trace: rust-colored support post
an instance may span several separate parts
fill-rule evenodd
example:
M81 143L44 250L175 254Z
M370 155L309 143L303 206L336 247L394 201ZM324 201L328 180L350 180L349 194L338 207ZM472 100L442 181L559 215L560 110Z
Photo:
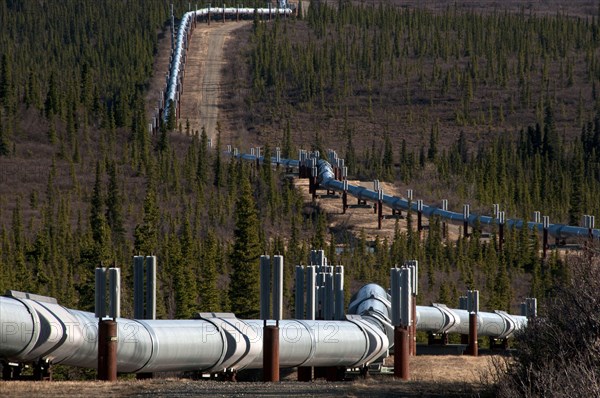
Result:
M113 320L102 320L99 322L98 345L98 379L113 382L117 381L117 347L118 343L117 322Z
M383 211L382 213L383 204L382 200L379 200L377 204L378 218L378 228L380 231L382 227Z
M467 349L467 355L478 356L478 342L477 317L477 313L471 312L469 315L469 343Z
M411 300L412 306L412 320L413 320L411 328L412 332L412 337L411 341L412 349L412 355L415 356L417 355L417 312L416 295L413 294L413 299Z
M347 190L344 190L342 194L343 213L344 214L345 214L348 207L347 200Z
M263 382L279 382L280 378L279 369L279 327L276 325L265 325L264 328L263 351Z
M313 202L315 200L317 195L316 193L318 186L318 172L317 167L312 167L311 170L310 178L312 182L312 198Z
M312 380L312 374L313 368L311 367L298 367L297 373L297 377L298 381L307 382L313 381Z
M395 326L394 331L394 377L403 380L410 380L409 371L409 333L407 327Z
M469 236L468 227L469 223L470 209L470 205L466 204L465 204L463 208L463 235L465 238Z
M545 228L543 230L543 259L546 259L547 257L547 251L549 247L548 242L548 230L549 229Z
M378 229L382 229L383 209L383 196L384 198L383 190L379 188L379 181L376 181L377 190L378 196L378 200L376 204L375 210L377 214L378 224Z
M106 380L106 330L101 319L99 320L98 327L98 355L97 378L99 380Z
M547 256L547 251L549 247L548 243L549 225L549 216L543 216L542 219L543 225L542 223L543 229L543 259L545 260Z
M423 205L423 201L419 199L418 201L417 199L417 230L420 236L422 232L423 228L422 221Z

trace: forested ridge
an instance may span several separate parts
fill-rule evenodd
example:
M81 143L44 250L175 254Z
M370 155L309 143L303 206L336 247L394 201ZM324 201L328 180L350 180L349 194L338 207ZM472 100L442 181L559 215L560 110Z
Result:
M530 217L533 210L540 210L551 216L553 222L579 222L582 212L598 213L600 136L597 112L600 56L597 15L581 18L560 13L551 16L498 10L481 14L448 5L443 12L432 12L424 8L406 9L383 4L372 6L342 1L332 5L322 2L312 2L305 20L261 25L254 29L246 56L252 83L244 99L250 110L245 113L246 125L263 136L278 137L291 125L296 135L310 135L321 147L334 146L346 158L351 174L369 178L383 178L412 185L423 198L438 200L456 189L449 199L457 206L467 201L475 201L480 212L489 211L492 203L501 203L513 217Z
M0 3L0 290L18 289L57 297L62 305L90 310L93 305L93 268L114 265L123 267L123 315L131 316L131 264L133 254L157 254L159 261L158 316L188 318L196 311L234 311L245 318L257 315L257 257L264 252L286 256L285 296L291 298L293 266L307 261L310 247L327 249L329 260L346 266L348 288L371 280L387 286L390 267L411 258L421 261L422 304L438 301L457 306L457 298L467 287L482 289L485 308L513 310L523 295L545 296L565 277L565 266L556 252L542 265L538 238L523 231L508 231L503 249L474 235L449 243L442 238L439 220L433 220L423 239L414 231L397 228L394 238L368 241L364 233L355 236L343 230L327 230L327 214L305 202L285 170L235 161L221 154L226 143L217 139L211 151L206 134L193 135L183 119L178 130L149 135L146 96L160 37L168 36L169 3L157 0L134 2L50 2L5 0ZM268 24L255 22L244 37L248 43L237 69L241 94L232 97L245 103L247 127L260 126L265 157L277 141L286 156L300 147L324 150L331 143L346 159L354 176L382 178L413 186L422 198L432 203L453 190L452 205L471 199L481 210L498 201L514 216L527 216L536 208L558 221L598 213L600 125L591 96L597 81L595 19L576 19L563 15L547 17L499 12L488 17L449 8L441 13L341 3L336 7L311 2L306 20L277 20ZM583 88L580 101L563 101L560 94ZM504 106L485 100L492 92L504 92ZM188 2L175 2L176 16L187 10ZM543 66L550 77L563 66L560 78L544 79ZM515 24L523 34L504 37ZM489 36L484 29L495 26L499 36ZM248 75L251 86L241 84Z
M212 312L231 308L227 291L230 270L238 262L257 260L257 256L277 245L284 251L279 231L293 228L298 243L312 226L311 219L301 219L302 201L287 179L265 167L259 171L220 155L221 145L209 151L206 133L192 137L188 128L183 134L163 130L154 136L148 134L145 98L160 37L168 37L169 2L151 1L141 3L68 1L62 2L0 1L0 164L1 172L0 219L0 290L15 289L53 296L66 306L90 310L93 306L93 269L98 266L119 266L123 268L124 315L131 316L131 264L133 254L156 254L159 259L159 316L187 318L200 309ZM253 249L240 253L233 242L249 234ZM188 2L175 2L176 16L187 10ZM251 225L242 225L251 214L257 213ZM237 295L245 292L239 285L230 287ZM251 305L247 310L250 317L257 309ZM248 296L256 291L250 283Z

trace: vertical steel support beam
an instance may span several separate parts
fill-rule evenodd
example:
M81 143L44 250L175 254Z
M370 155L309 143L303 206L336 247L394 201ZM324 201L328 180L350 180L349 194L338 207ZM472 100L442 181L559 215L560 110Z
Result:
M383 199L384 193L383 195L383 190L379 188L380 189L377 190L378 194L378 200L376 208L377 212L378 225L378 229L382 229L383 211ZM379 181L377 181L377 182L378 188L379 186Z
M407 327L395 326L394 329L394 378L404 380L406 381L410 379L409 372L409 335Z
M344 267L340 265L335 267L334 283L335 295L334 299L335 303L335 308L334 315L336 320L345 320L344 305Z
M329 270L324 274L325 280L325 291L323 303L324 311L324 320L334 320L334 288L333 273ZM331 268L330 266L326 268Z
M273 309L273 319L277 321L282 320L283 306L283 271L284 261L283 256L279 255L275 255L273 258L273 282L272 287L273 295L272 293Z
M106 316L106 269L100 267L95 269L95 317L100 319Z
M547 252L549 247L548 242L549 219L549 217L547 216L543 216L543 259L545 260L547 257Z
M445 239L446 239L448 235L448 231L447 224L444 217L443 219L442 217L442 238ZM447 199L443 199L442 202L442 209L443 211L447 211L448 209L448 201Z
M279 382L280 378L279 365L279 326L269 325L264 327L263 352L263 382Z
M495 206L495 219L497 220L498 224L498 251L501 252L503 251L504 239L505 212L503 211L499 211L496 207L499 207L499 205L493 205Z
M348 207L347 200L348 182L345 178L343 181L342 204L343 206L343 214L345 214Z
M315 320L316 318L316 269L314 265L306 266L306 313L305 318L308 320Z
M465 238L469 236L468 227L469 223L470 209L470 205L466 204L465 204L463 208L463 235Z
M118 343L117 322L112 320L101 320L99 323L98 348L98 379L100 380L113 382L117 381L117 348Z
M121 298L120 294L121 286L121 276L119 268L109 268L108 272L109 286L109 310L108 315L115 320L120 317L120 308Z
M313 186L312 195L312 199L315 200L317 195L316 196L316 192L318 187L318 171L316 167L313 167L312 170L312 178Z
M411 345L411 351L413 356L417 356L417 324L416 320L417 318L417 314L416 295L413 295L413 300L411 301L412 305L411 306L412 318L413 322L412 323L411 330L412 334L410 343Z
M478 338L477 321L478 317L476 312L470 312L469 317L469 343L467 349L467 355L478 357Z
M423 206L423 202L420 198L418 201L417 199L417 230L419 233L419 237L421 237L421 233L423 229L422 220Z

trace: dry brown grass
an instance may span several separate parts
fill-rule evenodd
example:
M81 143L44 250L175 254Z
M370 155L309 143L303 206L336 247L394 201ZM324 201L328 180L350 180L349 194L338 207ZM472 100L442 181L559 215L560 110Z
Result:
M212 381L199 381L171 378L139 381L135 380L127 380L111 383L94 381L86 382L8 382L0 381L0 393L6 397L18 397L51 396L55 397L138 396L154 395L163 396L194 396L198 395L219 396L339 396L372 396L376 397L397 396L470 396L482 391L480 375L489 369L490 357L442 356L419 356L410 359L411 382L396 381L389 375L377 375L367 379L357 379L352 382L334 382L330 383L320 380L309 383L294 382L295 376L291 375L289 379L280 383L250 383L244 382L236 383Z
M342 199L326 196L324 190L319 190L315 205L328 214L330 230L346 230L357 236L363 231L367 240L372 241L378 236L381 240L387 238L389 242L393 242L396 218L391 216L391 209L384 206L383 213L385 218L382 222L382 228L378 229L377 217L372 208L354 206L357 202L355 198L348 196L349 207L344 215L342 211ZM394 196L405 198L403 194L406 190L400 185L382 182L380 184L385 193ZM295 184L301 192L306 202L310 202L312 200L308 190L308 179L296 179ZM461 225L449 225L448 234L449 240L457 240L461 232ZM372 190L373 182L367 181L349 180L349 184L366 187ZM401 231L406 231L407 225L406 219L403 217L398 220ZM417 223L416 215L413 213L413 228L416 229ZM427 227L429 220L423 216L423 225ZM426 230L422 233L426 236Z

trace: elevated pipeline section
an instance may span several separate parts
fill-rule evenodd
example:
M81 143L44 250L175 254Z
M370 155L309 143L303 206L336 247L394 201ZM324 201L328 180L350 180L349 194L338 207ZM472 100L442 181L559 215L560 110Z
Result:
M177 108L182 85L181 81L192 24L199 18L206 18L212 14L225 16L230 15L254 16L277 15L292 15L294 11L286 5L284 8L260 8L210 7L188 12L181 18L173 51L165 96L164 110L162 114L163 122L167 121L171 106ZM541 233L546 229L548 234L556 239L575 238L592 238L600 241L600 230L562 224L549 224L545 229L543 222L529 222L518 219L507 219L505 225L509 228L520 229L524 228ZM301 167L303 162L314 160L318 171L318 182L321 187L334 191L343 192L345 183L336 179L331 164L323 159L319 159L318 153L317 156L296 160L276 158L272 158L270 162L290 167ZM437 216L446 221L457 223L466 221L470 227L483 226L493 226L498 224L498 220L494 217L474 214L470 214L465 218L464 213L454 212L433 206L423 204L421 212L427 217ZM382 202L391 209L418 212L418 204L402 198L384 194ZM357 199L375 202L379 201L379 192L361 186L348 184L347 193ZM250 154L236 155L247 160L254 160L265 161L262 157ZM280 1L280 5L286 4Z
M189 371L218 372L262 368L263 320L241 320L230 314L200 313L197 320L144 320L117 318L118 334L117 368L119 372L132 373L175 371ZM390 298L383 288L375 284L367 284L352 297L346 321L280 320L280 367L317 366L342 366L352 368L370 364L386 356L393 343L393 329L390 319ZM8 362L27 363L43 359L52 363L87 368L96 368L98 351L98 319L91 313L65 308L51 298L18 292L9 292L7 296L0 297L0 359ZM417 306L417 330L435 333L468 333L469 316L467 311L447 308L441 305L431 307ZM526 325L527 318L497 311L493 313L478 312L479 334L504 339Z
M390 321L391 317L391 297L382 287L376 284L367 284L352 296L348 310L348 314L359 314L379 323L386 333L390 342L393 342L393 326ZM452 333L469 335L469 311L460 309L452 309L442 304L434 304L430 306L417 306L416 314L417 330L435 334ZM526 326L528 319L524 316L511 315L503 311L477 313L479 335L492 337L496 339L502 339L510 337L517 331Z
M166 91L164 95L164 104L159 102L159 108L164 108L162 115L162 121L166 123L171 112L171 107L177 109L179 100L179 96L182 90L182 79L190 37L191 30L195 21L201 18L206 18L210 19L211 15L234 18L253 16L257 16L261 17L268 16L292 15L294 11L287 6L287 2L281 2L280 5L285 3L285 8L261 8L227 7L210 7L187 12L181 18L177 31L176 38L173 44L172 55L167 82Z
M344 182L336 179L333 168L329 162L320 158L318 154L307 155L304 151L305 156L301 156L301 160L282 159L275 157L271 157L271 163L284 165L288 167L305 167L312 168L312 164L316 166L318 185L322 188L338 192L344 192ZM486 226L491 227L498 225L498 221L495 217L475 214L471 214L465 219L464 214L447 210L438 207L422 204L422 214L430 218L436 215L447 222L461 223L465 221L472 227ZM562 224L549 224L547 228L548 234L557 239L574 238L587 239L591 237L596 240L600 240L600 230ZM382 200L383 204L394 210L399 210L418 212L418 206L416 202L383 193ZM347 194L358 199L373 202L379 201L379 192L360 186L347 183ZM507 219L504 224L509 228L521 229L525 228L542 233L545 225L541 222L534 222L517 219ZM263 162L265 158L252 154L233 154L243 160Z
M263 320L241 320L230 314L210 314L199 314L200 319L186 320L140 320L117 318L118 332L117 372L136 373L175 371L187 371L220 372L233 370L262 368ZM91 313L69 309L58 305L54 299L14 292L11 297L0 297L0 358L8 362L27 363L44 359L52 363L88 368L96 368L98 351L98 319ZM361 316L353 316L345 321L284 320L279 322L280 336L280 367L315 366L334 366L357 367L371 363L387 354L389 343L388 338L377 322Z

